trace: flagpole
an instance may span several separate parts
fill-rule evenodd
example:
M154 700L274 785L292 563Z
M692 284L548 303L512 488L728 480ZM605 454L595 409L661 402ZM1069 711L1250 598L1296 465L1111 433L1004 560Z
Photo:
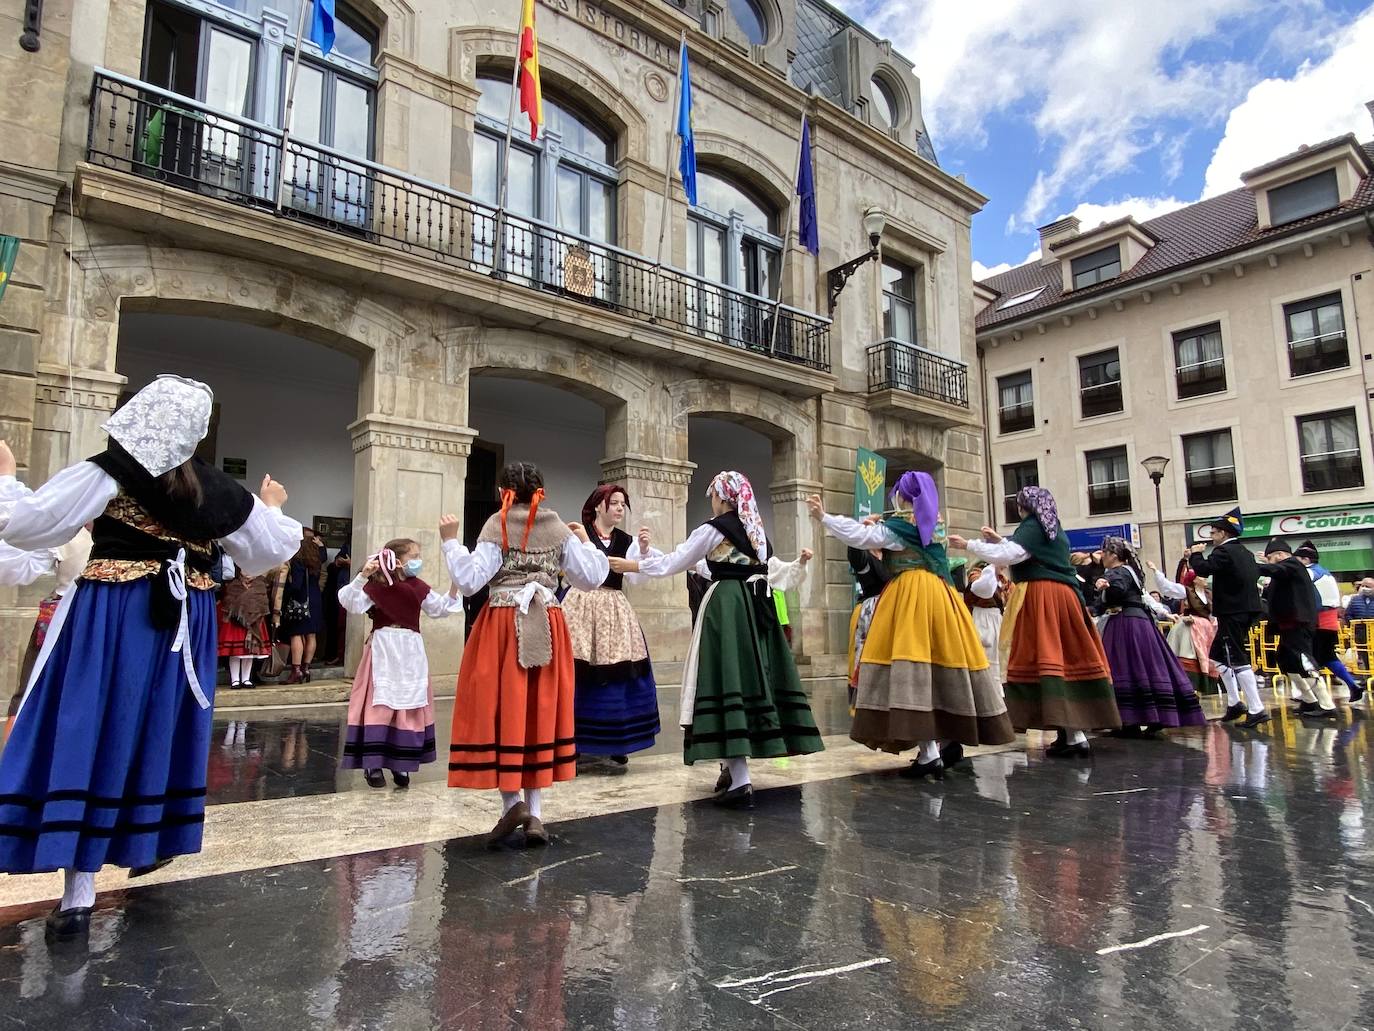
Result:
M514 62L511 80L510 98L501 174L498 186L498 196L495 228L496 232L495 272L500 276L504 274L505 256L505 208L508 197L508 180L514 121L517 103L517 92L523 41L524 10L522 2L520 19L515 36Z
M791 246L791 238L797 193L797 186L800 180L803 140L806 123L809 111L804 107L799 130L796 157L792 166L794 172L792 188L787 209L787 220L784 225L783 240L783 249L780 261L776 299L773 310L773 317L770 331L769 354L775 351L777 331L782 300L782 294Z
M311 3L320 0L299 0L299 12L294 53L285 106L275 210L278 215L282 212L284 201L288 144L291 129L294 98L300 64L300 55L306 12Z
M670 198L673 161L673 140L678 131L681 117L682 93L682 59L685 52L686 32L684 28L680 36L679 59L675 89L676 100L673 108L666 140L665 169L663 183L661 211L656 265L663 265L663 254Z

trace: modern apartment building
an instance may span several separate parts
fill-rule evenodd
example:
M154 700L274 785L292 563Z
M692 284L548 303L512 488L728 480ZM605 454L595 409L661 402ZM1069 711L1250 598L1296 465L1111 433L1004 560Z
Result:
M1204 521L1239 504L1256 547L1275 534L1316 541L1326 563L1345 579L1374 568L1374 478L1370 406L1374 392L1374 146L1348 136L1303 147L1243 175L1243 187L1141 223L1130 217L1087 229L1070 217L1041 228L1041 257L976 285L979 380L987 405L989 520L1005 528L1015 521L1012 499L1021 486L1035 482L1053 489L1075 544L1086 546L1112 528L1127 526L1139 534L1147 556L1159 557L1154 474L1158 479L1166 567L1170 569Z

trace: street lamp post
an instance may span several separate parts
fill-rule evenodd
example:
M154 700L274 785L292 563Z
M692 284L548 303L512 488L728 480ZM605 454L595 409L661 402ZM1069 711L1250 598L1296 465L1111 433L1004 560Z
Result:
M1162 517L1161 484L1165 469L1169 463L1169 458L1157 455L1148 457L1142 460L1141 464L1146 470L1154 486L1159 553L1160 557L1160 569L1165 568L1167 564L1166 560L1164 536Z

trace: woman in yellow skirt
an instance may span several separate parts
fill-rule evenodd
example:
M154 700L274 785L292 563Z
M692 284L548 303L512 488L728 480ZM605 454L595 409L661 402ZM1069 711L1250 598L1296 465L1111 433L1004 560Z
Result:
M896 753L919 746L918 756L906 774L916 778L942 779L946 764L962 757L962 745L1006 744L1015 739L1003 698L968 611L951 580L945 547L937 530L939 504L936 485L928 473L910 471L902 476L890 496L895 515L871 525L825 513L819 495L809 498L810 514L833 536L854 548L880 549L893 579L880 595L860 659L856 711L850 737L871 748ZM938 744L941 740L951 742L943 758Z

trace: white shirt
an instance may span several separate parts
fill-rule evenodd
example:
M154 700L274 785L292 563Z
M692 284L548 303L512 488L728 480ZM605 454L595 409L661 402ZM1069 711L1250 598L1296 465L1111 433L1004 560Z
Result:
M119 492L118 483L92 462L82 461L59 472L35 492L10 476L0 476L0 538L17 549L29 551L56 548L73 540L86 523L100 516ZM288 560L301 545L302 525L253 495L253 507L244 525L219 541L227 553L247 575L261 575Z
M714 525L702 524L691 533L686 540L670 553L657 552L646 559L641 559L639 572L644 578L673 576L691 569L707 580L712 579L706 557L727 539ZM798 560L787 562L770 555L767 560L769 588L784 591L799 587L805 580L807 573L806 565Z
M1028 560L1031 556L1024 548L1007 537L998 543L993 543L982 540L968 540L966 550L977 558L996 565L1011 566Z
M359 614L367 613L373 606L373 601L365 591L367 581L360 572L353 580L339 589L338 596L339 604L348 612ZM462 610L462 601L446 593L442 594L431 589L428 595L421 603L421 612L432 618L445 618L453 612Z
M470 597L485 587L501 568L504 560L500 546L494 542L486 541L480 542L470 551L458 541L452 540L443 543L443 553L453 582L464 596ZM599 588L610 571L608 557L590 541L585 543L570 535L564 543L561 559L561 566L565 577L572 586L588 591Z
M53 569L57 561L56 553L50 549L44 549L37 551L22 551L0 541L0 586L24 586L32 583L41 576Z
M822 524L830 534L849 546L865 550L887 550L898 551L905 550L905 544L882 523L865 524L849 517L826 513L822 519Z
M418 709L430 703L428 662L421 635L409 628L390 626L376 629L371 640L372 703L400 711ZM352 581L340 588L338 595L339 604L347 611L361 614L373 607L373 601L365 592L366 580L360 572ZM463 607L460 599L431 590L421 604L421 612L432 618L444 618Z

